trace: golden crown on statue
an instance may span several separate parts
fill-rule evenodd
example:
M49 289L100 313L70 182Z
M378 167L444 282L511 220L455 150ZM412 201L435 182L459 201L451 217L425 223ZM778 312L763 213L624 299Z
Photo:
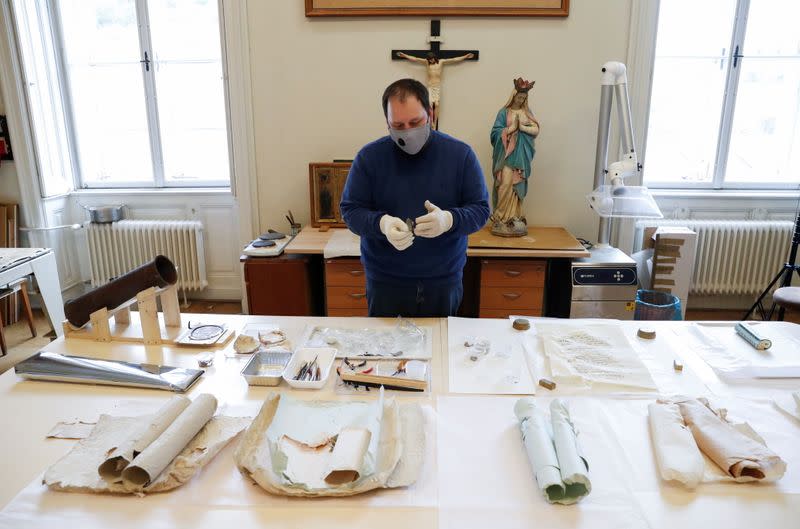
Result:
M515 88L517 92L528 92L534 85L536 81L527 81L520 77L513 80Z

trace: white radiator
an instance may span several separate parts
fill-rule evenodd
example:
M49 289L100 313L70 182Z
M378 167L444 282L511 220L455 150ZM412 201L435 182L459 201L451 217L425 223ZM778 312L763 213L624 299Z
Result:
M637 222L637 241L641 241L643 228L649 226L684 226L696 232L698 236L693 277L690 288L690 295L759 295L779 271L787 258L794 227L794 222L784 221L710 220L649 220Z
M150 261L158 255L163 255L169 258L178 270L178 287L187 290L199 290L205 288L207 284L202 225L201 221L167 220L125 220L104 224L91 223L87 224L87 234L91 268L91 286L98 286L139 266Z

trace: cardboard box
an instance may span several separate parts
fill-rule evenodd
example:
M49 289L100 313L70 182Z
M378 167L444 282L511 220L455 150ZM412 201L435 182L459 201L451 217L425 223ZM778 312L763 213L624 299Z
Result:
M697 233L687 227L661 226L651 233L650 242L645 241L646 246L652 245L653 251L653 257L647 261L647 267L650 274L650 284L647 288L672 294L680 299L681 303L682 316L684 317L688 301L688 295L694 270L697 239ZM649 234L647 229L644 234Z

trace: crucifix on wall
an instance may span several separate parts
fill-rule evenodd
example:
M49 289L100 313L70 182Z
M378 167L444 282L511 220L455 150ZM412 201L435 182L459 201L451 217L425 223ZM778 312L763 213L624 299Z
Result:
M407 60L425 65L427 70L427 84L433 117L432 128L438 130L438 125L441 101L441 80L443 65L469 60L477 61L480 53L476 50L441 50L440 25L440 20L432 20L429 42L431 47L427 50L392 50L391 55L392 60Z

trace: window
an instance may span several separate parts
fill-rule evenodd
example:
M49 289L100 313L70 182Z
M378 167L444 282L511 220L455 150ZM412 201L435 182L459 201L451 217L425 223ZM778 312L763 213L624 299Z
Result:
M800 17L800 3L795 0L671 0L660 3L644 172L645 184L651 187L711 188L717 189L748 188L796 188L800 180L800 36L796 22Z
M49 4L53 38L59 45L60 72L77 184L89 188L139 187L230 186L230 177L226 103L221 55L220 15L217 0L47 0Z

